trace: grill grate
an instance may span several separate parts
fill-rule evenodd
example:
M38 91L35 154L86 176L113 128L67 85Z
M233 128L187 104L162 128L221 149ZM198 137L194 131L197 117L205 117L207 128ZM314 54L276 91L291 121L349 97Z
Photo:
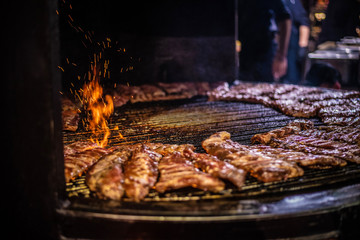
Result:
M215 132L224 130L230 132L233 140L243 144L250 144L250 138L255 134L269 131L284 126L295 118L286 116L273 109L257 104L234 102L209 102L204 98L192 98L194 99L160 102L138 103L117 108L108 123L111 130L111 136L109 140L110 146L114 146L126 144L133 144L141 142L156 142L174 144L190 143L196 147L198 152L203 152L201 142ZM272 194L286 193L318 187L324 187L337 184L359 181L360 165L348 164L345 168L323 170L305 169L304 176L279 182L267 183L261 183L251 178L247 179L244 187L240 191L229 186L224 192L216 194L190 189L162 194L153 191L143 200L147 202L200 200L226 198L244 198ZM88 198L93 198L93 194L88 190L83 176L67 184L66 189L69 197L78 196ZM63 137L65 144L80 140L87 140L91 133L80 129L77 133L64 132ZM317 119L313 118L315 125L323 124ZM119 133L125 137L119 137Z

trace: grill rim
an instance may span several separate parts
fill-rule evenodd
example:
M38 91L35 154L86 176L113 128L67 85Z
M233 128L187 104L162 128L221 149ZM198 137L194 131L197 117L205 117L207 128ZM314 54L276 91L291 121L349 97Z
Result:
M133 203L135 208L131 210L124 208L114 212L114 208L107 209L109 210L89 208L88 202L74 201L67 207L57 209L57 213L63 216L71 216L105 218L124 221L140 221L179 222L230 222L235 221L237 222L255 220L260 221L275 219L285 219L293 217L299 218L300 217L315 216L337 212L337 211L354 207L359 207L360 203L360 183L356 183L350 185L339 187L333 187L327 190L313 191L305 193L281 195L275 196L275 199L267 199L262 202L256 199L249 199L237 200L233 199L232 204L237 204L242 207L256 206L256 208L251 208L244 211L237 209L225 212L216 212L212 211L200 214L196 212L185 211L181 210L177 212L173 211L169 211L141 210L137 209L139 203ZM306 207L296 207L290 200L296 198L309 198L314 198L306 201ZM324 204L330 197L345 193L346 191L349 194L341 198L334 199L331 203ZM203 206L206 201L201 200L199 201L193 201L199 206ZM289 201L284 210L278 207L283 206L285 201ZM185 204L182 202L169 202L172 204L176 203L180 206ZM208 204L213 204L213 202L208 202ZM94 198L89 201L93 202Z

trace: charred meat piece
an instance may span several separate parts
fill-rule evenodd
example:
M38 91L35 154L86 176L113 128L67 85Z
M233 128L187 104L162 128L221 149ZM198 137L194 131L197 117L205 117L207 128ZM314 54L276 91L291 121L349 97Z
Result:
M326 124L330 125L347 126L354 127L358 128L360 125L360 117L358 116L341 117L337 116L329 116L327 117L322 117L322 121Z
M296 151L314 154L319 155L326 155L331 156L345 160L353 162L360 163L360 149L358 145L345 143L328 139L324 139L317 137L315 133L314 136L308 134L313 132L312 130L314 129L312 125L305 122L299 125L295 121L285 126L285 127L273 130L267 133L254 135L251 139L253 143L257 142L275 147L295 150ZM294 124L298 127L289 129L289 126L294 126Z
M225 100L229 100L227 99L226 99L225 95L228 94L229 90L229 83L225 82L222 82L214 86L212 86L212 90L208 92L207 93L207 94L209 101Z
M314 106L319 109L326 107L336 106L343 105L348 106L355 107L360 105L360 98L352 98L348 99L330 99L322 100L314 102L313 103Z
M64 96L61 100L62 108L62 124L63 130L71 131L75 131L78 129L78 125L80 118L80 114L79 116L80 111L76 104L72 102L69 98L65 97Z
M359 117L360 115L360 106L355 106L357 107L345 105L339 105L337 106L324 107L319 110L318 115L321 117Z
M309 153L320 155L327 155L342 159L351 162L360 163L360 150L358 145L352 145L338 142L329 140L325 140L316 138L299 136L300 135L291 135L281 138L274 138L269 144L270 146L284 148Z
M278 138L286 136L291 134L298 133L303 130L312 129L314 128L314 125L312 121L308 120L295 120L284 127L277 129L271 131L266 133L261 134L257 134L252 137L251 140L252 143L258 142L259 143L266 144L270 142L273 138Z
M114 92L112 98L114 106L115 107L120 107L124 105L130 100L130 96L124 95L120 95L116 92Z
M67 145L64 145L64 155L65 157L69 155L82 152L86 150L92 149L98 147L99 147L96 143L85 141L77 141Z
M132 87L132 95L130 100L132 103L139 102L149 102L154 101L163 100L166 95L166 94L163 90L158 87L154 85L146 84L136 87Z
M274 94L270 97L275 100L294 99L298 100L300 96L301 97L306 95L319 94L324 92L324 90L314 87L309 87L294 85L282 84L278 84L274 90Z
M251 176L252 176L259 180L263 182L269 182L280 181L295 177L302 176L304 173L303 169L299 167L294 163L288 162L282 160L278 160L271 158L267 159L264 157L262 158L258 158L257 160L248 162L244 164L240 162L240 166L250 172ZM231 163L236 167L237 161L232 161Z
M86 182L90 190L95 192L98 197L105 199L120 200L124 193L124 189L123 185L124 181L123 164L128 160L131 155L131 148L125 146L121 146L111 153L103 157L95 164L91 167L86 176Z
M321 155L317 155L309 153L299 152L294 150L281 148L275 148L265 145L255 145L250 147L252 151L259 152L264 155L270 157L277 158L287 162L294 162L298 164L303 167L311 168L316 169L325 169L335 167L341 167L346 166L347 162L339 158L333 156Z
M312 105L303 103L298 101L298 99L281 99L279 100L275 100L271 103L267 106L269 106L280 111L286 115L296 117L301 117L308 118L316 116L317 112L317 108Z
M145 143L144 145L150 149L150 150L160 154L164 156L171 154L175 152L179 152L181 155L186 150L194 151L195 149L195 147L191 144L183 144L179 145L175 144L171 144L153 143Z
M254 177L261 181L266 182L285 180L289 178L301 176L304 174L303 170L293 162L288 162L275 158L266 156L256 151L252 151L250 147L245 145L242 145L232 141L228 132L222 131L224 132L219 132L212 135L201 143L206 152L217 157L222 160L229 161L229 163L250 173Z
M206 173L202 172L196 168L192 162L184 156L177 152L171 154L164 157L160 160L159 166L160 176L159 180L155 186L155 188L158 192L162 193L166 191L184 188L189 187L198 188L207 191L218 192L224 189L225 184L220 180Z
M178 82L170 83L160 82L156 84L166 93L166 96L162 99L165 100L169 100L182 99L191 98L197 95L197 92L195 84L191 82Z
M94 143L88 142L76 142L71 144L64 147L64 157L65 175L65 179L67 183L72 179L80 175L91 166L95 163L103 156L112 152L112 150L103 148Z
M360 144L360 129L358 128L351 127L347 126L346 127L342 126L337 126L331 125L333 126L322 126L318 128L320 129L311 129L299 132L298 134L302 136L319 138L322 139L336 141L345 142L351 144Z
M231 137L230 133L229 133L225 131L221 131L214 134L209 137L202 142L202 146L207 153L217 157L222 160L229 159L229 156L233 153L235 153L245 149L244 146L232 141L230 138Z
M125 162L124 167L124 176L125 174L124 186L127 197L137 202L143 199L148 193L150 189L155 185L158 175L158 163L162 156L155 152L151 151L145 146L141 146L133 151L131 158Z
M230 158L234 158L229 162L234 166L242 169L250 173L250 175L263 182L270 182L286 180L286 179L291 178L302 176L304 173L303 169L299 167L296 163L284 161L277 157L266 156L262 154L250 151L244 152L240 151L231 155Z
M113 96L113 101L114 107L120 107L126 104L130 99L132 94L131 91L131 87L126 85L120 84L116 86L111 93L108 93Z
M207 154L201 153L197 153L189 151L184 152L190 157L195 166L195 167L199 168L203 171L215 177L230 181L239 189L244 185L246 174L247 173L243 170L235 167L229 163L218 159L217 157Z
M315 102L333 99L344 99L359 98L360 96L360 92L356 91L352 91L340 90L337 91L333 90L331 91L326 91L322 93L320 93L309 95L301 96L299 97L300 101L301 101L307 104L311 104Z
M252 83L245 83L241 82L230 87L226 86L220 87L215 89L208 94L211 101L212 100L223 100L238 101L254 103L259 103L271 107L291 116L298 117L312 117L316 115L318 109L311 103L305 103L301 97L305 95L314 94L323 94L326 92L318 88L308 87L303 87L286 84L278 84L260 83L256 84Z

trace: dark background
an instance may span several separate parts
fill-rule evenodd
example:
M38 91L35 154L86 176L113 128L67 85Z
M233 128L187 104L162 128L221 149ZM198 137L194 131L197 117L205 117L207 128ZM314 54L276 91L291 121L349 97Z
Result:
M114 5L111 1L88 1L80 0L78 1L59 1L61 52L61 66L64 70L63 81L65 90L71 87L70 83L82 84L75 80L80 75L82 80L84 75L88 70L91 58L93 58L93 53L100 51L99 45L94 44L110 37L112 48L104 51L105 58L110 60L110 79L103 80L105 84L121 83L138 84L161 81L165 82L188 81L216 81L220 80L231 81L235 79L235 38L234 1L199 0L193 1L186 0L120 1ZM84 33L76 31L72 25L92 34L93 44L84 38ZM70 63L76 63L76 67L67 63L67 58ZM69 23L69 14L74 21Z

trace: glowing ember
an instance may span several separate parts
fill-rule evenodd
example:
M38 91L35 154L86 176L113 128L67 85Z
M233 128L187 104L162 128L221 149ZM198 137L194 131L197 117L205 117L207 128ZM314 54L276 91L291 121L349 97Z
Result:
M90 139L95 142L102 147L106 146L108 142L108 138L110 134L110 129L109 129L107 120L111 115L113 113L114 109L112 98L110 95L103 96L103 89L100 84L101 72L101 68L105 73L109 62L105 60L105 62L103 65L99 64L99 60L101 60L101 54L97 55L94 55L94 60L91 65L88 78L89 78L90 82L85 84L83 88L83 101L84 107L88 114L87 116L88 124L87 128L92 131L93 135Z

